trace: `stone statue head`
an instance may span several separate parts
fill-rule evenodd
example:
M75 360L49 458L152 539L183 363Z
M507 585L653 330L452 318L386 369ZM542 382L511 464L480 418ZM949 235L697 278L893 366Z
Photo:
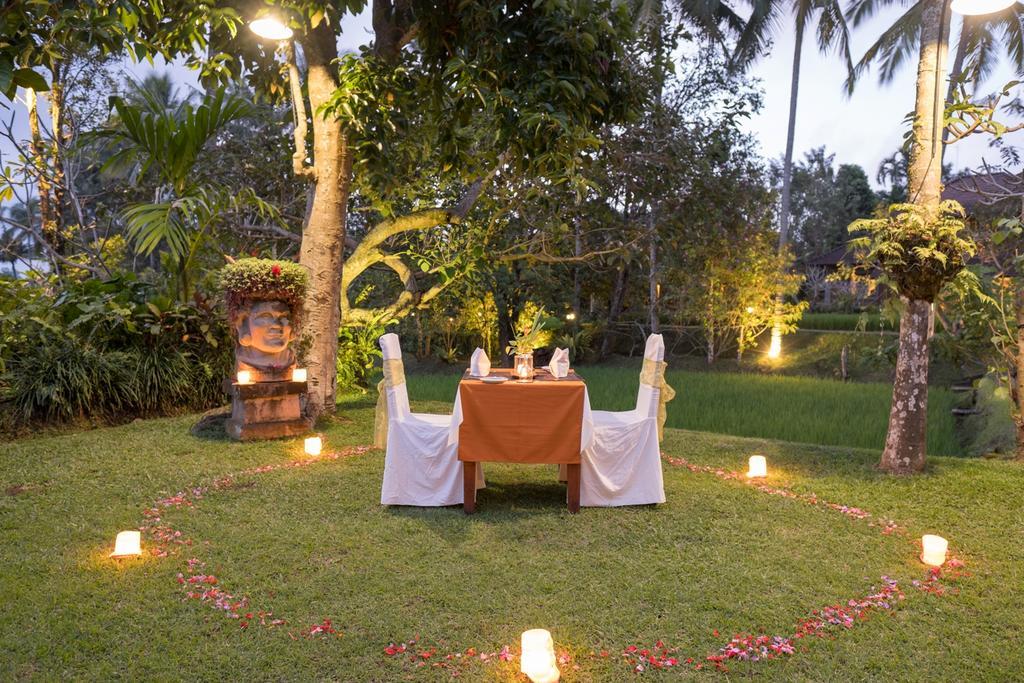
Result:
M292 340L291 309L284 301L256 301L247 308L239 311L235 323L235 332L239 346L248 347L257 352L269 355L278 354L287 349Z
M221 276L221 286L225 294L229 318L236 341L236 370L254 370L256 381L272 381L285 379L295 363L295 356L289 346L295 337L306 284L306 272L299 264L265 259L241 259L223 268Z

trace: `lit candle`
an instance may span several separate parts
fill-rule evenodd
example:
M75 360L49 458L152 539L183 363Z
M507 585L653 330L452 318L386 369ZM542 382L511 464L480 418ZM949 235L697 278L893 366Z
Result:
M136 530L120 531L116 537L114 550L109 557L116 558L120 558L137 556L141 556L141 533Z
M763 478L767 476L767 472L766 457L759 455L749 457L747 477L752 478Z
M527 379L529 375L528 367L525 363L517 365L517 376L523 379Z
M924 563L931 566L938 567L942 566L946 560L946 556L948 547L948 541L940 536L927 534L922 537L922 551L920 559Z
M292 371L292 382L307 382L307 370L304 368L294 368Z
M552 637L549 631L542 629L532 629L523 632L521 638L521 672L527 676L533 683L558 683L561 671L557 668Z
M252 383L252 371L243 370L237 372L237 384L248 384Z
M322 439L318 436L305 438L304 449L306 454L312 456L319 456L322 451Z

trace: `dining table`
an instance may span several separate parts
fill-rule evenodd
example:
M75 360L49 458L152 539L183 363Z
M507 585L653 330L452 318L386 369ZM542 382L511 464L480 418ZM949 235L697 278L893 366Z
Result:
M536 369L532 380L520 381L510 368L496 368L483 377L475 377L467 370L459 384L454 405L449 443L458 443L458 458L463 463L464 512L471 515L476 509L476 468L485 462L564 465L567 479L567 504L570 514L579 511L581 454L593 440L593 422L585 380L570 370L568 376L557 378L546 369Z

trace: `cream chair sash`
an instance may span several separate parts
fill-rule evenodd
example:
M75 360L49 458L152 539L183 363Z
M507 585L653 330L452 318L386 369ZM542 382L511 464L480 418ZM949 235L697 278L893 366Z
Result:
M377 386L379 392L375 415L374 446L382 449L386 449L389 417L388 413L387 388L392 388L405 383L404 367L401 359L383 359L383 366L384 377Z
M659 390L659 401L657 419L659 441L663 440L663 431L667 416L667 409L666 404L674 398L676 393L668 384L664 377L667 366L666 362L644 358L639 383Z

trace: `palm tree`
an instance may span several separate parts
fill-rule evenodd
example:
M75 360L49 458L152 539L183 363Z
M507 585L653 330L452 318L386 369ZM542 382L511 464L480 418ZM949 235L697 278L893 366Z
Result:
M876 61L881 65L880 78L883 83L891 80L898 69L915 50L918 54L916 100L907 173L908 197L913 209L930 221L941 215L942 163L945 136L944 103L939 89L947 74L945 62L952 16L947 0L917 0L868 50L851 75L848 84L852 89L857 77ZM901 319L896 371L887 435L880 465L886 471L899 474L922 471L925 467L929 347L932 325L931 310L938 288L918 289L897 281L898 292L904 303ZM1015 4L1000 12L966 20L961 31L951 85L963 76L976 80L992 68L995 43L1003 42L1020 74L1023 62L1021 18L1024 14ZM908 3L900 0L855 0L850 11L851 19L856 26L883 6ZM972 245L965 241L963 251Z
M991 74L1001 55L1007 55L1017 74L1024 74L1024 6L1018 3L1004 10L985 15L964 17L958 38L951 71L952 78L976 83ZM868 48L855 67L847 84L848 90L852 91L860 77L875 63L879 68L878 75L880 84L889 84L904 65L918 55L923 11L932 4L932 0L917 0ZM909 0L853 0L846 15L852 26L857 27L875 15L879 10L893 6L906 6ZM942 18L948 31L952 14L948 9ZM951 99L952 81L947 99Z
M715 39L724 39L726 33L737 36L732 58L733 67L740 69L747 67L768 49L773 35L782 24L787 14L791 14L795 23L795 33L786 146L783 166L778 249L780 257L787 248L789 240L793 152L802 50L805 33L816 18L816 34L819 50L826 53L834 49L840 53L849 71L853 69L849 48L849 29L839 0L744 0L752 12L745 21L730 1L722 0L677 0L679 9L684 18L695 24ZM777 294L769 355L776 358L781 352L781 338L783 331L783 296Z

